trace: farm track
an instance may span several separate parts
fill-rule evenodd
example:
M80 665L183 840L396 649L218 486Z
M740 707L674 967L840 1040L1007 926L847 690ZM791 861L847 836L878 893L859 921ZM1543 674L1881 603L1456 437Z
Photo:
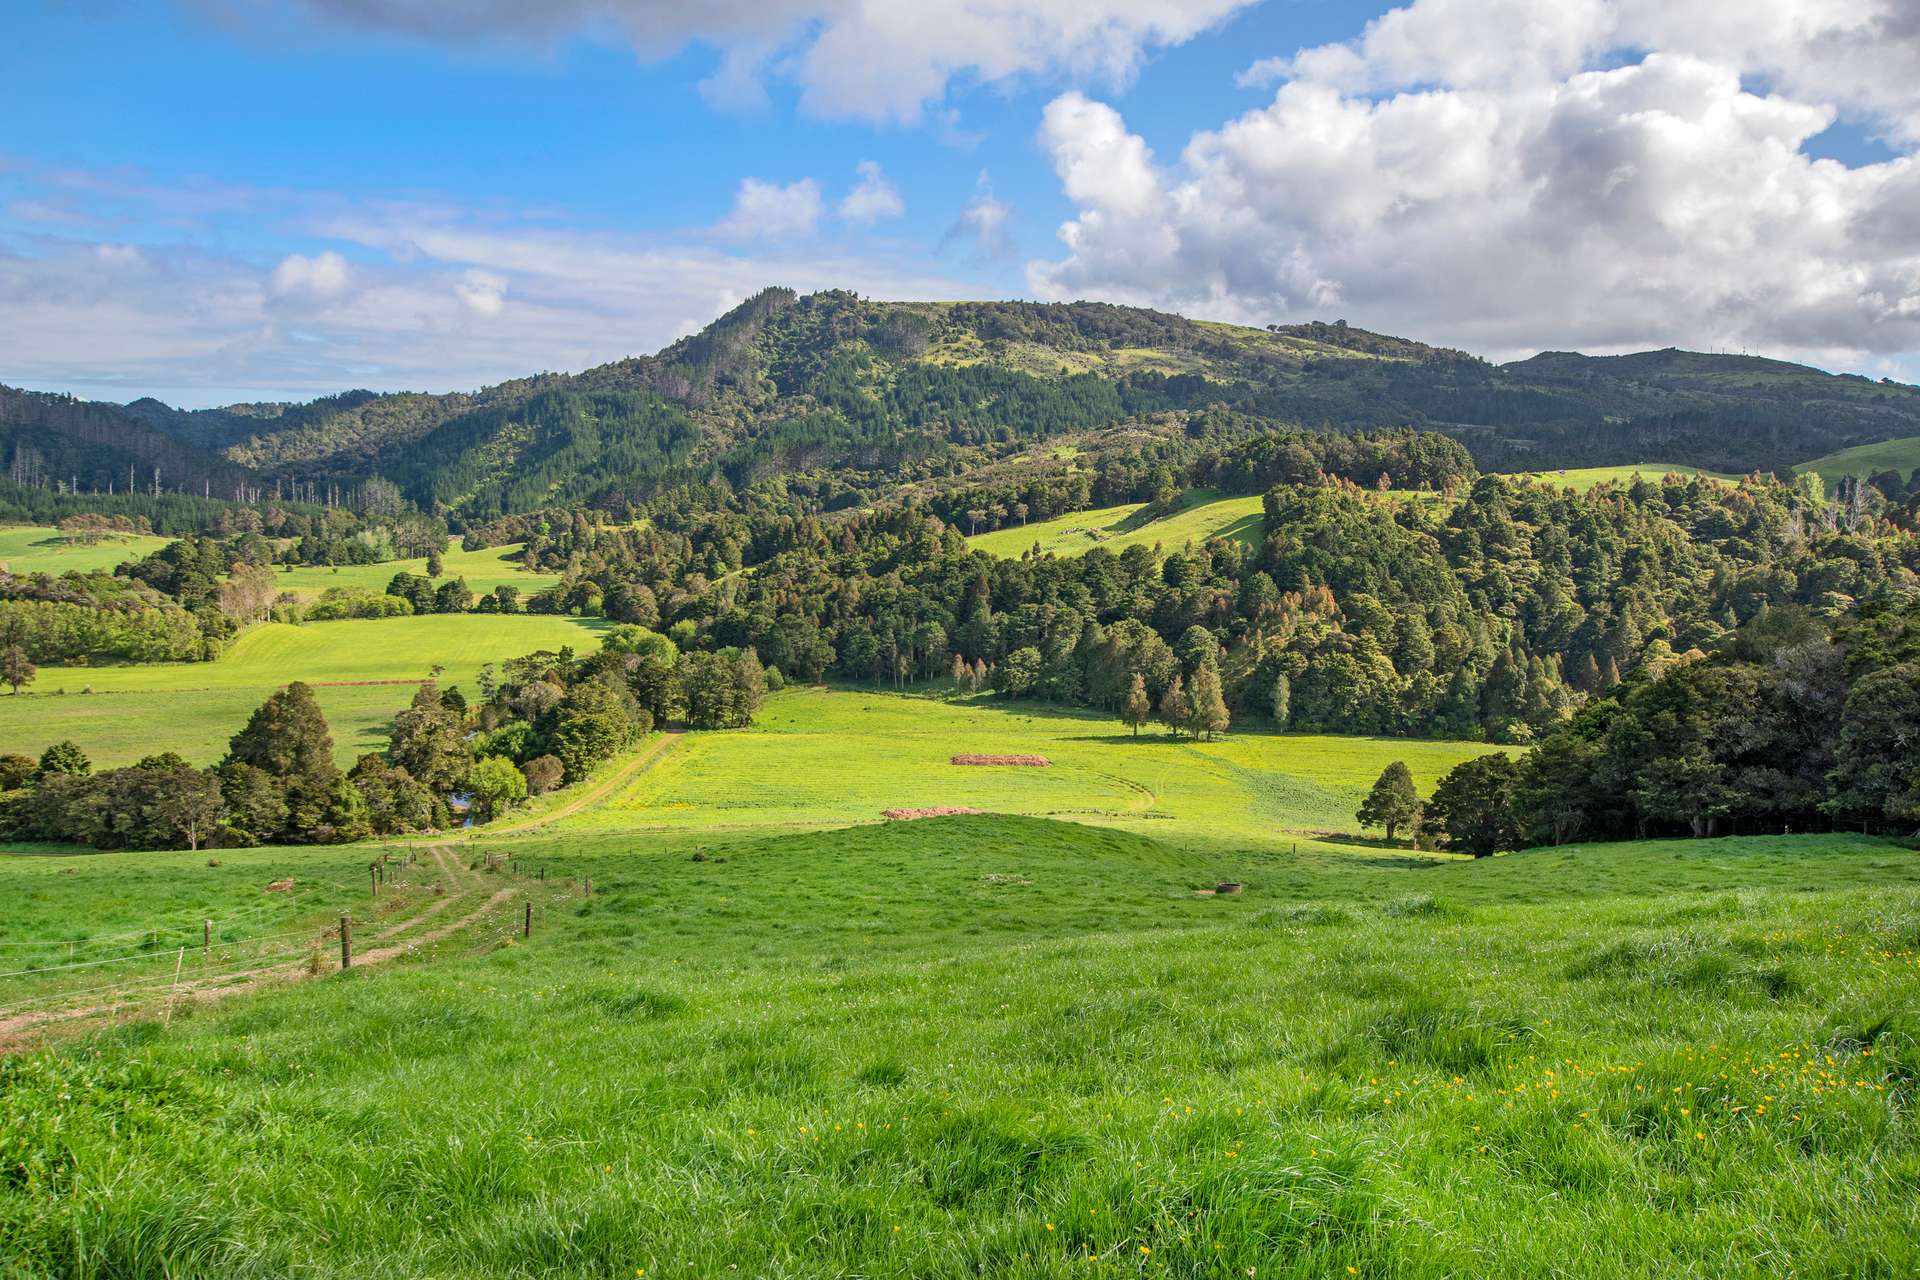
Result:
M88 1005L35 1010L0 1017L0 1054L20 1048L34 1029L52 1024L103 1017L160 1003L170 1005L183 998L200 1004L258 990L274 981L296 982L334 972L331 968L314 971L306 958L285 960L189 979L162 988L155 979L140 983L137 997L101 1000ZM456 904L467 905L485 887L482 878L440 845L426 851L450 883L451 891L423 908L369 936L378 945L353 955L354 968L386 963L442 941L472 927L515 895L517 886L501 888L460 917L398 941L389 941L431 922ZM337 930L318 930L315 946L337 939Z
M664 730L656 740L601 780L592 783L578 795L550 811L512 823L475 829L470 838L482 834L489 836L522 833L536 830L605 801L648 770L667 754L684 735L683 730Z

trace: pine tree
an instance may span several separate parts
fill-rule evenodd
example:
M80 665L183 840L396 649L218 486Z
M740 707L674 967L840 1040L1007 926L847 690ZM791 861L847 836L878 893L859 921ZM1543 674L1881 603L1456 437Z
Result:
M1152 717L1152 706L1142 676L1136 672L1132 677L1122 716L1123 721L1130 726L1133 736L1137 737L1141 726Z
M227 761L248 764L282 780L304 779L329 788L338 771L333 759L333 745L325 718L308 684L296 681L271 695L253 714L246 726L231 739Z
M1362 826L1384 826L1388 842L1393 840L1400 824L1414 822L1420 811L1420 799L1408 766L1403 761L1394 761L1382 772L1355 816Z
M1210 657L1201 663L1195 672L1188 696L1188 727L1195 737L1210 740L1229 726L1230 715L1224 700L1220 673L1216 662Z

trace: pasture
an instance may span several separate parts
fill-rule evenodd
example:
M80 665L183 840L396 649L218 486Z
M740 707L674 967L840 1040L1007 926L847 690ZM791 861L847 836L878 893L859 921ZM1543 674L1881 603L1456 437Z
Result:
M1905 479L1920 467L1920 437L1907 437L1860 446L1833 453L1800 465L1796 470L1803 472L1811 471L1821 476L1830 489L1844 476L1855 476L1864 478L1880 472L1893 471Z
M92 543L70 542L54 527L18 525L0 528L0 565L17 574L32 573L109 572L122 562L139 559L165 546L172 539L134 534L109 536Z
M1637 476L1655 483L1668 475L1687 477L1698 475L1734 483L1739 478L1690 466L1650 462L1627 465L1516 473L1534 481L1583 493L1604 483L1614 483L1624 487L1632 484Z
M550 587L559 580L559 575L527 572L515 560L523 545L516 543L469 552L462 549L458 539L451 539L442 559L442 572L434 582L461 577L476 594L488 594L501 584L518 587L523 598ZM328 566L275 566L275 576L283 591L309 602L331 588L353 588L382 593L396 574L404 572L420 576L427 575L427 559L417 558L362 565Z
M0 1064L7 1124L0 1126L0 1259L22 1274L466 1276L991 1276L1910 1275L1920 1261L1911 1194L1920 1154L1910 1110L1920 1059L1911 1010L1920 1006L1920 858L1891 844L1842 835L1541 850L1480 863L1324 858L1304 889L1278 874L1290 856L1188 853L1131 831L990 814L791 834L714 833L701 859L628 834L548 834L502 842L553 876L502 882L537 905L533 937L517 939L500 916L405 959L219 1001L196 998ZM134 854L83 859L63 905L124 888ZM1247 886L1234 897L1198 894L1231 866ZM0 860L0 878L15 882L30 860Z
M1184 851L1268 850L1349 843L1355 809L1386 764L1403 758L1423 790L1461 760L1500 748L1478 743L1238 732L1214 742L1174 741L1156 730L1134 737L1114 718L980 697L906 696L857 689L795 688L771 698L753 727L737 731L688 734L605 803L558 822L557 831L590 833L614 830L677 847L720 836L829 828L881 821L885 809L955 806L1122 828ZM947 761L958 753L1036 753L1053 762L1047 768L954 766Z
M481 666L544 648L594 649L606 624L599 620L547 615L448 614L304 624L262 624L244 632L216 662L43 668L29 694L0 696L0 749L35 755L55 741L72 738L100 765L125 764L155 751L175 750L195 763L210 763L223 754L228 739L274 688L299 679L311 683L329 722L342 763L384 744L388 722L438 664L443 684L471 683Z
M1230 497L1211 490L1197 489L1183 495L1179 509L1166 517L1152 518L1145 504L1126 504L1077 512L1051 520L1003 529L969 538L969 545L1003 558L1019 558L1037 543L1044 554L1078 555L1098 545L1116 553L1132 545L1175 548L1221 536L1256 545L1262 537L1262 497Z

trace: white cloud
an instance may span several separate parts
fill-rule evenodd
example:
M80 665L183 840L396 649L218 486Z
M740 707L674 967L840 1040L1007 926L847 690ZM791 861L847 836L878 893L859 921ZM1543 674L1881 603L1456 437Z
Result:
M827 117L915 122L957 82L1001 82L1020 77L1065 75L1124 84L1150 49L1185 43L1254 0L711 0L694 6L677 0L546 0L536 5L504 0L291 0L333 23L458 44L495 40L551 45L576 34L596 35L610 25L623 31L641 57L663 57L695 43L721 50L721 68L701 87L713 101L734 105L763 103L765 79L776 76L797 82L805 109Z
M1007 228L1012 212L1011 206L995 198L988 172L981 171L975 192L942 238L941 247L958 243L969 243L976 256L983 260L1005 259L1011 256L1013 249Z
M1920 349L1920 163L1913 155L1855 168L1807 156L1802 146L1843 113L1866 114L1890 136L1911 136L1920 105L1920 76L1881 74L1892 58L1868 52L1869 34L1920 68L1920 17L1899 26L1890 0L1665 0L1574 0L1547 6L1512 0L1419 0L1374 22L1360 40L1256 66L1254 75L1284 78L1270 103L1191 137L1175 164L1159 164L1112 108L1066 93L1045 108L1039 137L1077 214L1060 228L1064 256L1028 265L1029 285L1043 297L1097 296L1262 323L1340 312L1357 322L1506 356L1549 346L1610 350L1653 345L1741 346L1855 367ZM1862 55L1859 80L1842 85L1829 65L1841 47ZM1730 57L1696 57L1723 36Z
M5 333L0 382L122 400L149 393L187 405L308 397L357 386L438 391L475 388L544 369L576 370L657 349L771 283L803 289L850 288L870 297L921 299L978 296L979 287L873 254L854 256L800 246L727 251L702 232L646 237L514 228L446 206L357 203L326 196L305 216L289 209L304 234L354 253L347 287L322 300L303 287L328 252L315 253L286 273L296 292L277 292L279 268L174 242L131 244L52 237L0 239L0 310Z
M883 219L900 217L905 211L904 202L896 188L888 181L878 161L860 161L856 168L860 180L842 201L839 208L840 216L850 222L867 224Z
M722 236L737 240L768 239L776 240L803 237L812 233L822 213L823 203L818 182L808 177L783 185L749 177L741 181L731 214L715 228Z
M321 299L339 296L348 286L348 266L345 259L334 251L328 250L312 257L296 253L288 255L277 265L270 277L270 288L275 295L304 295Z
M504 309L507 280L491 272L475 269L467 271L453 287L456 295L466 306L478 314L490 316L499 314Z

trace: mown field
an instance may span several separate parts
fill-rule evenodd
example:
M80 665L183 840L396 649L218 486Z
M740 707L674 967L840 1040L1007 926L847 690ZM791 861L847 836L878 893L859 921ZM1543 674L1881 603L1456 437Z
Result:
M1739 478L1690 466L1651 462L1619 466L1565 469L1523 473L1527 478L1580 492L1585 492L1603 483L1630 485L1637 476L1654 482L1669 474L1684 477L1702 475L1731 482Z
M1820 475L1830 488L1845 476L1865 477L1884 471L1895 471L1904 479L1920 466L1920 437L1907 437L1843 450L1811 461L1796 468L1801 472L1810 471Z
M70 543L52 527L19 525L0 528L0 564L13 573L109 572L121 562L138 559L168 544L168 538L141 535L127 535L103 539L94 543Z
M998 556L1015 559L1038 543L1042 552L1074 556L1099 545L1117 553L1130 545L1180 547L1189 542L1201 543L1212 537L1226 537L1257 545L1262 536L1262 500L1259 496L1229 497L1210 490L1193 490L1183 495L1181 509L1164 518L1148 518L1145 504L1127 504L1072 513L1059 518L970 537L970 545Z
M175 750L195 763L210 763L223 754L228 739L274 688L298 679L314 684L343 763L384 744L388 722L413 694L408 684L427 678L435 664L443 667L442 683L471 683L482 664L569 644L581 652L595 648L605 624L599 620L542 615L467 614L255 626L215 662L41 669L30 694L0 696L0 750L37 754L51 743L70 737L100 765L124 764L156 751Z
M1121 827L1184 851L1261 852L1338 843L1351 852L1355 809L1386 764L1402 758L1425 790L1458 761L1498 748L1476 743L1239 732L1210 743L1170 739L1158 731L1134 736L1115 718L981 697L905 696L854 689L798 688L771 698L753 728L733 732L688 734L607 802L557 823L562 832L617 831L675 848L725 836L825 828L880 821L886 809L952 806ZM1053 763L1047 768L955 766L949 757L964 753L1041 755Z
M0 1263L23 1275L686 1276L1910 1276L1920 1264L1914 1091L1920 1078L1920 857L1888 843L1842 836L1590 846L1468 863L1324 857L1304 888L1279 873L1288 857L1185 851L1132 832L1036 818L980 815L784 835L716 834L702 859L625 834L549 834L508 843L552 878L507 883L538 902L534 937L514 940L500 920L403 960L219 1002L195 999L0 1062ZM81 928L88 898L124 892L142 854L83 858L48 913ZM1231 870L1247 887L1232 898L1195 892ZM5 860L0 876L14 882L38 861Z
M465 579L469 588L477 594L491 593L499 585L517 586L523 598L550 587L559 580L558 575L526 572L513 557L519 554L522 544L511 544L470 552L462 550L459 539L452 539L442 558L442 572L435 582L457 577ZM314 599L330 588L355 588L382 593L396 574L403 572L425 576L428 560L420 558L366 565L330 566L293 566L276 569L276 578L282 589L305 601Z

